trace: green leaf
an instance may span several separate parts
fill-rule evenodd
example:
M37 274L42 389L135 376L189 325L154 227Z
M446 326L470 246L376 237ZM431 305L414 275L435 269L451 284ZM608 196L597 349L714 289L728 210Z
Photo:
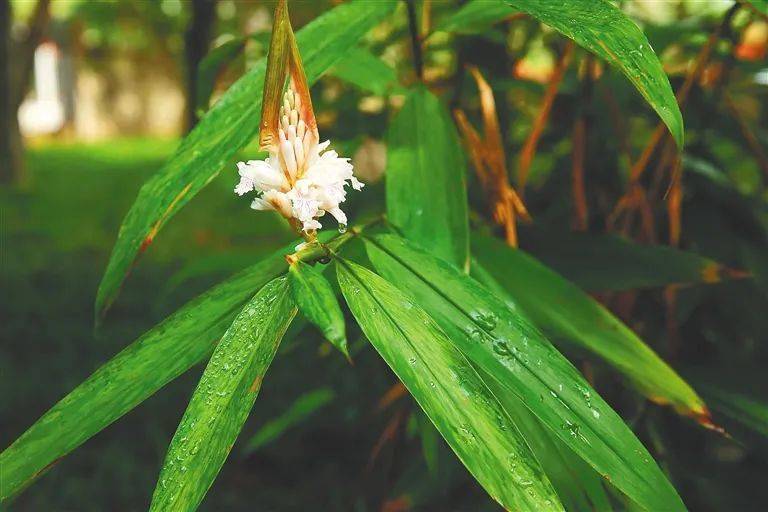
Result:
M397 75L395 70L379 58L373 55L369 50L361 48L353 48L331 69L330 74L354 85L365 91L382 96L391 91L397 84Z
M348 345L345 328L345 320L335 294L330 284L324 276L312 266L300 261L296 261L289 266L289 280L292 293L300 312L313 324L320 329L326 339L330 342L349 359Z
M286 431L292 427L296 426L333 400L334 394L332 390L326 388L322 388L307 393L301 396L281 415L264 424L248 441L245 448L246 453L252 452L272 442L277 439Z
M517 12L517 11L505 3L504 0L470 0L454 13L447 17L437 26L436 31L450 32L460 34L473 34L482 32L488 29L488 27L509 17Z
M702 382L697 384L703 395L708 399L714 410L725 415L768 437L768 403L764 400L759 400L754 397Z
M386 198L388 219L401 230L407 238L430 246L435 255L464 269L468 267L469 242L468 214L465 179L465 160L455 128L447 112L438 99L423 87L419 86L412 91L401 110L391 124L387 142Z
M463 463L492 497L508 510L563 510L550 484L530 450L483 381L462 354L447 338L431 317L396 288L369 270L345 260L339 260L338 277L344 297L366 336L407 388Z
M202 115L208 109L211 95L213 93L217 78L222 69L240 55L245 45L246 38L240 37L225 42L212 50L205 56L198 66L197 75L196 106L196 110Z
M631 330L599 303L577 287L520 250L512 249L502 242L489 237L477 236L472 239L475 256L484 269L488 271L523 311L552 339L569 341L599 356L625 376L647 396L656 402L671 405L684 414L708 421L709 414L704 403L689 385Z
M752 5L757 11L765 15L768 15L768 0L748 0L747 4L748 3Z
M549 478L568 512L579 512L610 511L612 508L601 477L594 469L570 450L561 440L545 427L515 395L505 392L494 379L484 374L482 370L478 370L518 428Z
M176 152L160 171L143 185L135 202L122 224L106 270L99 287L95 306L97 318L101 317L116 298L120 287L136 258L149 245L166 222L219 173L236 153L254 138L259 129L262 90L264 83L265 63L263 59L227 90L183 142ZM335 7L306 25L297 35L308 81L314 82L363 36L371 28L384 18L394 7L395 1L370 2L359 0Z
M155 392L196 364L206 359L243 304L266 283L286 270L285 250L281 250L213 288L190 302L128 346L55 405L0 455L0 466L3 472L0 499L4 500L17 494L61 458L132 409Z
M378 271L417 300L445 331L452 342L505 393L512 393L562 442L631 499L649 510L684 510L684 506L674 489L644 447L623 421L588 384L579 373L544 337L511 302L504 302L462 272L396 236L384 235L366 239L369 257ZM532 295L539 291L531 287L527 292ZM557 302L550 307L560 307Z
M591 291L613 291L701 283L713 283L739 276L736 272L708 258L692 253L665 246L639 244L618 236L535 229L521 231L521 244L527 252L583 289Z
M664 121L681 149L684 142L684 129L682 116L667 77L657 57L645 36L636 24L611 3L605 0L567 0L560 2L549 0L505 0L507 4L534 17L558 31L619 69L630 81Z
M170 444L149 511L193 511L198 507L224 463L256 399L266 372L274 357L281 340L297 311L291 298L286 277L279 277L265 285L242 310L228 329L215 349Z

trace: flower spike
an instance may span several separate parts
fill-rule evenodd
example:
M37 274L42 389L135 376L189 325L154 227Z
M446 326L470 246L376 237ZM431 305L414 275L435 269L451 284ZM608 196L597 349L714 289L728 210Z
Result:
M340 230L346 229L347 217L339 205L346 200L346 186L351 185L354 190L360 190L364 185L353 176L353 168L348 158L340 158L336 152L328 149L329 141L319 143L319 136L308 84L304 71L298 46L289 19L286 0L281 0L276 8L264 87L259 142L260 148L269 152L269 157L263 161L255 160L237 163L240 180L234 190L239 196L254 191L258 194L250 206L256 210L275 210L283 216L309 240L314 239L315 231L323 226L318 220L327 212L337 220Z

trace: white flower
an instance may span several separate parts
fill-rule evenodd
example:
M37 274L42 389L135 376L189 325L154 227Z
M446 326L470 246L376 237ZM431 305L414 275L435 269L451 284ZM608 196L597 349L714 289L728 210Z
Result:
M364 185L355 178L349 159L339 157L335 151L327 149L331 142L318 143L317 129L309 129L301 116L300 97L292 88L286 92L280 113L279 139L265 161L255 160L237 163L240 180L234 190L239 196L255 190L259 195L250 206L257 210L275 210L285 217L300 222L303 230L307 233L323 227L317 219L329 212L343 228L348 220L339 205L346 200L346 186L351 185L354 190L360 190Z

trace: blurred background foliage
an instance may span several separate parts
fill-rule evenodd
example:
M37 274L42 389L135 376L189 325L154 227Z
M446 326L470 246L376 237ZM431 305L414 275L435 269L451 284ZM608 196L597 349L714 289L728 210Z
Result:
M611 286L586 287L696 387L730 436L704 429L622 386L614 373L577 351L568 354L606 399L624 417L666 471L691 510L759 510L768 498L768 392L766 380L768 317L768 193L768 19L758 3L628 0L620 4L644 30L676 89L691 88L681 109L687 126L682 166L672 171L673 141L664 135L644 168L643 199L627 192L632 169L652 139L658 119L625 78L536 21L494 0L416 2L422 33L425 82L452 109L463 109L474 126L481 126L480 100L468 66L476 66L493 89L507 160L513 173L523 158L531 158L525 201L534 223L520 226L520 245L581 286L591 275L616 275ZM254 214L230 192L236 180L234 163L172 221L134 269L104 326L93 333L93 298L119 226L142 183L171 155L179 139L228 85L265 54L274 3L233 0L90 1L0 0L6 13L3 43L10 55L3 78L2 204L0 312L3 437L7 444L115 352L198 293L291 240L290 229L276 217ZM252 416L201 510L496 510L358 332L351 333L352 367L309 327L282 347ZM12 510L140 510L146 507L168 443L201 371L196 367L70 455L8 507ZM320 130L341 154L352 155L357 173L370 185L352 200L352 219L383 211L384 136L390 119L403 103L402 86L414 83L406 9L402 8L368 35L367 40L312 88ZM611 233L647 245L672 245L715 260L743 279L690 279L704 284L666 286L652 277L666 262L645 260L621 273L622 261L579 259L579 240L562 234L566 230ZM491 231L483 190L469 165L469 188L475 230ZM292 2L292 20L297 29L338 2ZM573 190L574 162L581 161L584 193ZM630 197L625 210L614 209L622 197ZM253 145L240 156L253 159Z

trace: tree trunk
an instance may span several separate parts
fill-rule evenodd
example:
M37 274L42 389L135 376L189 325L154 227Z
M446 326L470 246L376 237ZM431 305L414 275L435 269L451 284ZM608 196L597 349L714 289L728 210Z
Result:
M216 17L216 0L191 0L190 6L192 10L189 24L185 34L185 71L187 88L185 114L185 125L187 130L191 130L197 122L196 106L197 90L197 70L200 63L207 53L210 43Z
M25 96L31 82L35 50L39 44L50 17L50 0L39 0L29 23L29 31L26 39L17 45L11 40L11 21L12 15L10 0L0 0L0 183L7 184L21 181L23 174L23 141L18 123L18 109Z

